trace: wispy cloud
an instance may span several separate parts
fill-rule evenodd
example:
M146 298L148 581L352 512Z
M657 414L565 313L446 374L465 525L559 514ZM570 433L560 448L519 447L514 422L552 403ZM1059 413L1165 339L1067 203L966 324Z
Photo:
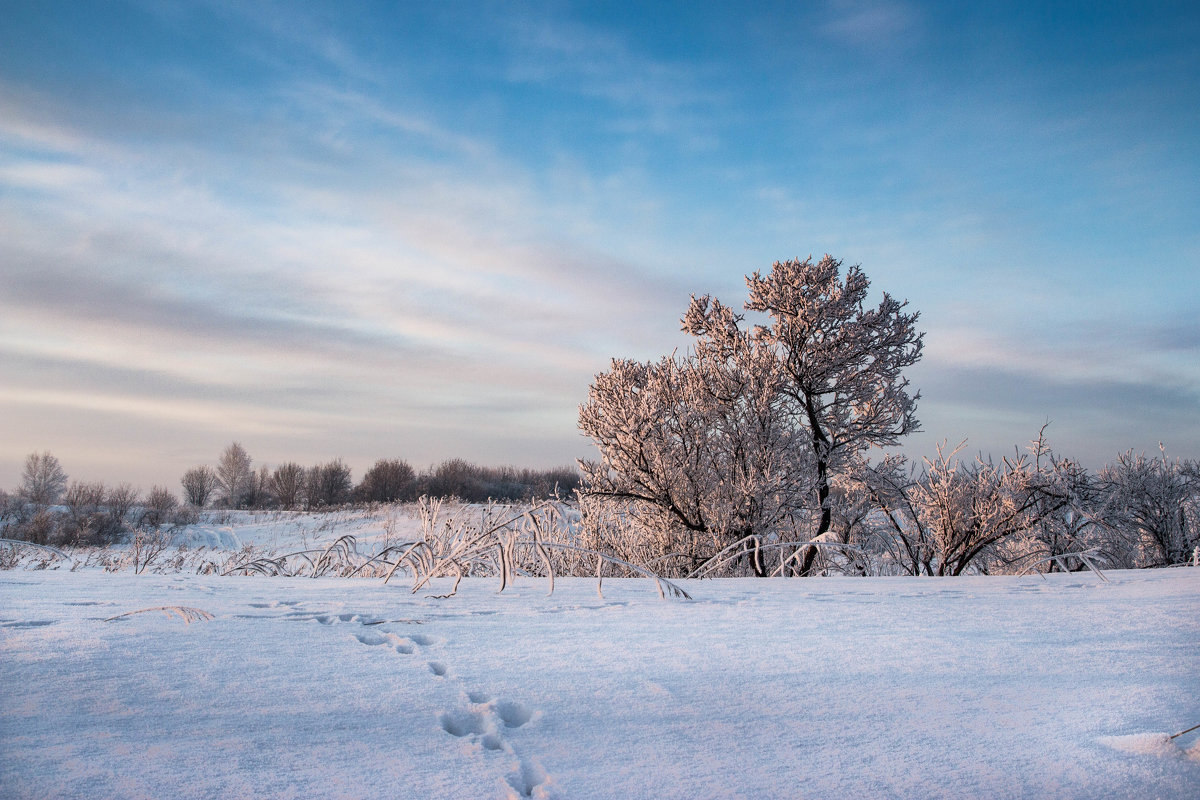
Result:
M728 106L729 95L719 87L720 70L693 59L677 62L639 52L624 35L554 17L515 14L504 23L511 33L510 62L505 76L512 82L543 84L604 103L593 116L599 128L623 134L648 134L671 137L693 149L713 147L721 134L714 122Z
M908 4L891 0L832 0L826 6L826 17L819 27L822 33L841 42L861 47L894 47L907 42L917 29L918 16L914 8Z
M402 416L413 458L450 455L436 439L469 419L479 441L460 444L465 454L496 453L520 429L537 441L559 436L559 462L583 450L573 442L573 410L592 375L613 355L647 348L646 330L673 327L661 304L683 302L648 271L556 236L546 223L564 208L538 188L539 180L477 140L452 132L432 119L392 109L365 95L316 88L310 84L286 91L300 107L340 121L351 161L379 160L375 172L359 167L342 177L326 172L315 153L293 148L237 177L228 159L199 140L124 141L83 131L68 109L10 101L23 146L37 155L0 161L0 261L0 354L14 367L0 404L98 412L123 421L111 428L119 431L146 417L268 440L290 427L300 439L331 428L366 426L383 409ZM556 435L533 429L557 418ZM65 374L88 375L70 387ZM631 281L644 287L629 297Z

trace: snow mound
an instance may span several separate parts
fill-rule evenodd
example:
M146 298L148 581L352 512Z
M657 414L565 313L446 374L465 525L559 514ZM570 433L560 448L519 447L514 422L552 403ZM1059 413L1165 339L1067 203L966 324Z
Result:
M1180 747L1167 733L1153 732L1116 736L1100 737L1100 743L1115 750L1133 754L1172 758L1185 757L1200 763L1200 740L1187 750Z

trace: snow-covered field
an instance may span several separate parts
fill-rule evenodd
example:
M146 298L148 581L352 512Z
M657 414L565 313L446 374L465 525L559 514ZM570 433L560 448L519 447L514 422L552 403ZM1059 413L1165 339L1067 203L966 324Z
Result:
M588 798L757 798L928 797L1193 798L1200 796L1200 731L1169 741L1166 736L1200 722L1200 568L1108 573L1108 584L1089 573L1043 577L746 579L686 582L694 601L661 600L650 581L606 579L602 599L592 579L560 579L551 597L543 580L524 578L500 595L495 580L469 579L447 600L410 594L408 584L367 579L231 577L60 570L0 572L0 794L5 797ZM190 606L214 617L189 623L160 612L113 616L154 606ZM321 534L302 526L277 530L278 546ZM269 537L212 524L195 536Z

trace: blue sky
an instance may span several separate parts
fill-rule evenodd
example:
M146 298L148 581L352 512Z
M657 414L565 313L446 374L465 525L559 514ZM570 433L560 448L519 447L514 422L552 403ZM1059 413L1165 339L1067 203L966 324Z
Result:
M344 457L360 474L377 457L404 457L419 467L456 455L485 463L555 466L592 452L574 424L591 379L614 357L654 358L687 345L677 323L693 291L741 303L744 275L780 259L834 253L921 312L927 355L911 372L925 429L905 449L920 456L942 439L1001 455L1032 438L1045 421L1054 447L1097 467L1127 447L1200 457L1200 15L1187 3L988 4L867 2L729 4L245 3L4 2L0 47L0 487L15 487L25 453L50 448L73 477L176 486L183 468L212 461L235 438L262 464Z

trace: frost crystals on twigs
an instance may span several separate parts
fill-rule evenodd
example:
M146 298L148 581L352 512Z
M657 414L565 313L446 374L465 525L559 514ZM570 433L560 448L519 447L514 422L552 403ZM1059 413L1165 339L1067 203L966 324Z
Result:
M414 594L436 577L454 577L455 581L447 596L455 594L462 577L478 575L499 575L501 592L512 583L517 575L544 572L552 594L556 574L560 571L573 571L582 557L596 557L599 565L605 562L622 568L628 572L654 580L661 597L690 598L686 591L650 570L614 556L571 543L549 540L552 532L571 533L573 528L564 509L556 502L545 502L523 509L489 505L478 510L478 515L465 509L443 517L441 501L422 498L420 505L423 534L420 540L392 546L377 558L389 567L385 583L400 569L412 576ZM386 560L392 553L395 561Z

